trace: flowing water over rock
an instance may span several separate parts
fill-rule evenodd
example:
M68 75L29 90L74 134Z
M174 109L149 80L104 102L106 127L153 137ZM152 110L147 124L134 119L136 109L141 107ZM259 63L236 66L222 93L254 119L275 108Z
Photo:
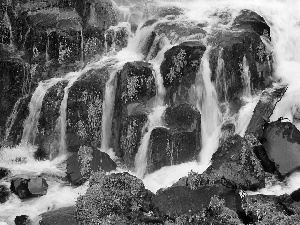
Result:
M146 187L155 193L161 188L169 187L193 171L202 174L211 164L226 173L225 169L213 163L212 157L221 163L220 152L228 146L242 146L243 151L252 156L253 145L251 131L264 130L264 124L282 117L286 118L300 130L300 71L300 31L299 2L290 0L264 2L259 0L148 1L143 2L115 0L84 5L65 1L66 6L59 5L61 16L56 13L58 9L48 11L40 6L47 3L27 3L28 10L38 10L29 14L27 20L16 20L17 13L11 13L9 3L0 17L4 21L0 25L1 61L29 61L32 83L36 85L36 90L28 90L30 95L29 112L24 123L18 118L21 102L27 96L19 96L18 102L6 96L16 85L25 88L22 77L13 85L11 81L12 71L8 69L0 79L5 97L0 97L2 108L11 108L11 114L6 120L5 134L0 151L0 166L10 171L8 176L0 180L0 185L10 188L12 178L42 176L49 185L47 193L40 197L22 200L12 193L6 202L0 205L0 223L14 224L15 216L26 215L37 225L41 214L51 210L75 205L76 198L85 193L89 182L77 187L71 186L66 179L66 158L73 153L78 154L79 171L89 171L88 164L93 151L103 151L119 165L115 172L128 172L142 179ZM283 195L299 188L300 172L287 173L286 180L266 185L266 187L247 194ZM58 114L52 118L57 124L50 135L44 122L40 121L41 111L51 98L45 99L46 94L63 82L62 95L53 96L50 106L58 107ZM53 150L58 139L58 154L50 153L50 157L40 161L36 153L43 148ZM21 144L8 143L10 134L15 132L16 127L23 127ZM162 146L166 144L164 152L152 152L152 146ZM165 134L158 142L154 134L158 130ZM180 165L172 165L175 152ZM17 21L25 24L22 30L16 28ZM242 158L236 165L243 165L248 162ZM107 14L103 14L102 8L107 7ZM251 127L251 121L260 128ZM13 101L14 107L9 106L9 100ZM152 168L149 162L158 164ZM71 12L67 7L75 7ZM37 29L38 24L45 28ZM227 180L230 185L235 182ZM289 87L283 90L282 85ZM200 183L206 179L200 178ZM226 144L227 139L232 142ZM87 149L92 152L83 152Z

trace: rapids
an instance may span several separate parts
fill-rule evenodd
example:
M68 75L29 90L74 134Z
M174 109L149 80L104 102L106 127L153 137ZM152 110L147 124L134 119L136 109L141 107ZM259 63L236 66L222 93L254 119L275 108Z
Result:
M113 51L99 59L89 62L82 70L40 82L31 99L29 107L30 113L24 124L22 143L18 146L11 148L4 147L0 151L0 167L8 168L12 173L10 177L26 174L31 175L39 175L43 174L49 185L48 193L44 196L24 201L20 201L14 194L5 204L0 205L0 224L13 224L14 216L25 214L37 223L39 215L49 210L74 205L77 197L86 191L87 184L77 187L68 186L62 179L65 175L66 143L66 114L68 94L69 89L80 76L91 69L104 67L102 66L109 64L111 69L110 77L106 85L102 122L101 151L107 152L111 157L115 159L113 149L109 149L108 143L111 136L110 132L115 92L114 79L116 71L127 62L145 59L142 53L155 24L142 28L142 24L149 18L140 18L140 24L134 35L129 37L129 41L127 47L118 52ZM213 27L225 28L231 24L234 18L241 9L250 9L264 17L271 29L271 43L264 41L268 48L273 51L275 59L275 71L276 79L279 84L287 84L289 88L283 98L277 105L270 120L274 121L281 117L287 118L300 129L300 123L293 117L300 109L300 2L296 0L173 0L155 1L156 7L168 6L172 5L183 9L184 14L180 19L209 24L205 29L209 33ZM199 162L194 161L177 165L164 167L151 174L146 174L148 144L152 129L164 126L162 117L167 106L164 101L165 90L159 70L165 52L173 46L169 41L165 40L164 46L156 58L149 61L152 65L157 85L156 102L151 112L148 116L148 121L145 126L139 149L135 159L135 171L128 172L142 178L146 187L155 193L158 189L170 186L180 178L187 175L191 170L201 173L208 167L212 154L217 150L220 133L220 127L225 120L220 110L215 88L210 77L211 72L209 66L209 46L202 58L198 75L201 79L197 81L206 88L197 93L198 102L197 107L201 114L202 141L203 145L199 157ZM31 146L36 136L38 119L44 97L48 89L60 81L69 81L64 90L64 98L61 104L58 125L60 132L60 155L52 160L40 161L35 160L33 156L36 146ZM244 87L244 104L237 114L231 116L237 127L236 132L243 137L259 97L251 96L249 80L251 76L248 63L245 56L243 61ZM296 172L289 177L286 182L264 188L252 194L280 195L286 193L290 193L300 187L300 173ZM227 25L219 24L217 17L210 16L215 12L225 9L231 12L231 22ZM218 71L222 74L222 61L221 56L218 60ZM5 21L11 32L11 24L6 14ZM0 184L10 187L6 177ZM120 6L122 12L129 12L125 6ZM10 121L15 121L12 113ZM9 136L11 125L7 131ZM125 169L117 168L118 172Z

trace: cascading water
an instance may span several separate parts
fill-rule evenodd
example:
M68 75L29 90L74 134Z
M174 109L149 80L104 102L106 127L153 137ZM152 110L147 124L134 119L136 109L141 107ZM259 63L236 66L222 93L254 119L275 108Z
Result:
M242 74L244 85L244 96L246 97L250 97L251 95L251 80L250 82L251 74L249 68L249 66L245 55L243 58L243 69Z
M201 114L201 133L202 147L200 152L199 157L200 164L208 164L210 160L213 153L217 150L218 146L218 141L220 130L221 118L221 114L219 110L217 95L214 85L211 81L211 71L209 65L209 55L211 47L209 45L202 57L199 72L197 73L196 82L197 99L198 99L197 107Z
M200 1L173 1L167 3L184 9L183 13L186 18L201 23L216 24L211 16L207 21L203 21L214 10L226 7L233 8L234 13L245 8L255 11L265 17L271 27L272 44L261 35L262 40L269 50L274 52L275 60L275 75L284 83L290 85L285 95L277 105L272 116L271 121L277 120L280 116L289 118L294 124L300 107L299 99L300 95L299 89L300 85L299 79L300 75L300 38L299 13L300 3L296 1L282 1L272 0L265 2L258 0L209 1L202 0ZM222 120L218 105L216 90L211 80L211 73L209 63L210 46L205 52L201 60L201 64L196 81L197 87L198 109L201 113L202 147L199 157L201 165L195 161L174 166L164 167L157 171L144 177L147 166L147 153L151 132L155 128L163 125L162 118L165 108L163 96L165 92L159 68L165 51L172 46L166 45L165 49L159 53L157 57L151 61L156 78L157 88L157 101L148 118L148 122L144 128L145 132L141 141L141 145L136 156L135 167L138 176L143 178L146 187L154 192L161 188L169 186L185 175L191 170L201 173L205 170L212 155L218 146L218 138ZM33 218L49 209L58 208L75 204L74 200L80 193L84 193L86 187L80 187L76 188L65 186L63 182L56 180L52 177L63 177L65 173L62 163L65 159L63 155L51 161L36 161L31 155L36 149L32 147L17 146L16 148L2 148L0 156L0 167L10 168L13 177L22 174L46 174L50 185L47 195L40 198L22 202L13 195L10 200L0 207L0 220L12 224L15 215L27 214ZM61 81L68 80L68 84L64 91L64 98L61 104L61 113L59 121L61 128L61 150L66 151L65 139L66 115L68 93L75 81L86 71L91 68L101 68L106 62L102 60L89 64L83 71L71 73L64 78L55 78L41 82L33 94L29 107L31 112L24 124L22 142L33 143L35 138L38 120L44 96L49 88ZM102 123L102 134L101 150L108 151L109 144L111 120L113 109L115 69L123 66L125 62L146 59L143 54L145 44L149 39L154 26L149 26L137 30L135 37L131 38L127 48L117 53L115 57L117 65L112 66L112 71L106 85ZM250 96L249 80L250 76L248 63L244 56L243 63L243 69L245 93L246 104L238 111L236 133L243 136L250 119L258 98ZM299 187L300 173L295 173L288 179L286 184L282 183L262 189L255 193L272 194L278 195L291 192ZM224 62L220 54L217 67L217 76L222 77ZM90 21L94 25L95 7L92 6ZM14 159L21 157L27 159L21 162ZM0 184L9 185L6 181L1 180ZM14 112L9 120L13 121Z
M51 79L46 81L40 82L38 87L36 89L32 96L29 106L29 115L25 121L24 124L22 139L21 143L27 144L28 143L34 143L37 131L38 120L39 118L40 112L42 107L43 99L48 89L55 85L59 82L63 80L63 78L53 78Z

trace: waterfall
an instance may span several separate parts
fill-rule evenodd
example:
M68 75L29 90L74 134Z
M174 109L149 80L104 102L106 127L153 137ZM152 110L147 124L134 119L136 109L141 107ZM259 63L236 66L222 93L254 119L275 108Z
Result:
M52 78L52 79L41 82L39 84L32 96L31 100L29 104L29 115L26 119L24 123L24 127L23 131L22 140L21 142L25 144L30 143L34 143L37 131L37 127L40 113L42 107L43 99L48 89L55 85L59 82L62 81L62 78Z
M249 68L249 66L245 55L243 58L243 70L242 74L244 89L244 96L246 97L250 97L251 95L251 74Z
M59 121L60 129L60 154L63 154L67 152L66 137L67 120L66 122L67 114L67 103L69 92L69 91L72 86L82 74L81 72L72 72L74 73L69 73L67 76L69 79L68 85L64 88L64 95L63 99L61 103L60 110L60 116L58 120Z
M216 72L216 85L219 90L222 90L220 94L223 94L224 96L225 101L227 101L227 86L224 71L225 73L224 66L224 61L222 57L223 52L223 48L221 49L220 50L218 56Z
M216 151L218 147L221 119L221 114L219 110L217 95L215 88L211 80L211 71L209 65L209 55L211 47L209 45L202 57L200 67L196 77L197 98L198 98L197 108L201 113L201 132L202 148L199 157L200 164L208 164L211 158L212 154Z
M148 148L152 130L156 127L161 127L162 125L162 116L165 112L166 106L156 106L148 116L148 121L143 130L148 129L144 135L141 141L141 144L136 155L135 160L135 170L137 177L142 178L144 175L146 171L147 165L147 159Z
M114 106L115 97L116 85L116 81L115 76L117 72L117 68L114 69L114 70L110 72L110 77L106 84L105 90L105 94L103 102L102 124L101 151L108 153L112 157L110 158L114 158L114 154L113 152L109 150L109 146L111 134L112 119Z

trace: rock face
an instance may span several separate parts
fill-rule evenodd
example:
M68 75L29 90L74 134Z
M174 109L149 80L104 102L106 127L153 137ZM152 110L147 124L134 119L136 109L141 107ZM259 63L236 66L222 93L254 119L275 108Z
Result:
M133 176L127 174L129 173L105 175L97 173L91 179L90 186L85 195L79 197L76 204L75 216L78 224L140 224L143 222L159 222L155 215L147 214L151 211L154 212L153 206L151 201L153 194L144 188L142 181Z
M189 188L180 186L168 188L167 190L158 193L153 199L154 204L158 207L159 211L165 216L172 218L176 218L180 215L187 214L195 214L202 211L208 207L210 203L212 197L217 196L221 199L225 199L225 206L235 211L239 206L236 205L240 198L240 196L234 191L221 185L215 185L211 186L202 186L196 190L192 190Z
M185 42L173 47L166 52L164 56L164 60L160 66L161 74L163 78L163 84L167 91L166 96L166 100L171 106L175 106L181 103L190 103L189 93L191 87L195 82L196 74L199 68L201 58L206 48L201 42Z
M275 121L270 123L266 126L263 134L263 138L262 143L270 160L274 161L276 166L281 175L286 175L292 172L297 169L300 165L300 153L299 149L300 141L300 132L292 123L288 122Z
M141 138L143 128L147 120L147 116L153 103L156 94L155 81L154 75L151 67L149 63L141 62L131 62L125 64L121 70L116 75L117 82L115 100L111 140L112 146L118 157L123 157L126 164L131 168L133 165L135 154L137 153Z
M9 189L5 186L4 185L0 185L0 203L4 203L9 199L10 193Z
M115 162L105 153L87 146L81 146L79 151L75 153L67 159L67 178L70 180L72 184L79 185L85 182L93 172L102 171L109 172L116 169L117 166Z
M234 189L255 190L261 188L265 186L265 174L260 162L257 158L253 151L253 148L255 144L256 139L248 135L244 138L237 135L234 135L225 142L214 154L212 158L212 164L203 174L199 175L200 177L195 179L196 186L200 185L207 184L221 183L226 186Z
M50 211L42 214L41 216L42 218L39 222L40 225L51 225L55 224L60 225L74 225L76 224L75 215L75 207L65 207L67 208L62 208L55 210Z
M17 178L12 180L11 182L11 186L10 188L12 192L19 196L19 198L24 199L32 197L36 197L44 195L47 193L48 185L45 179L41 177L37 177L35 178Z

